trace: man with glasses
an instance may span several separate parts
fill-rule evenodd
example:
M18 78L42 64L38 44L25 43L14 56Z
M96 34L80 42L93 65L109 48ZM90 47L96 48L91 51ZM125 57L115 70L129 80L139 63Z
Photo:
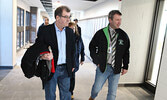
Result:
M66 6L59 6L55 11L54 15L56 20L53 24L40 28L38 32L38 38L37 38L35 43L33 46L37 48L41 55L40 60L52 60L52 65L50 77L47 82L44 83L45 95L46 100L56 100L56 93L55 95L56 90L56 86L58 83L60 98L60 100L70 100L71 98L71 93L69 92L70 84L70 77L72 74L73 69L74 71L74 51L75 53L74 46L74 36L73 30L67 27L70 21L70 9ZM52 52L47 52L49 51L48 47L50 47Z

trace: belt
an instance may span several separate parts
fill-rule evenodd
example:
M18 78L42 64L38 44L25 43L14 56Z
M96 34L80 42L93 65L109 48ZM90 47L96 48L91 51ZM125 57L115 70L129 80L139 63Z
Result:
M67 64L65 63L57 65L58 66L63 66Z
M107 65L112 65L109 63L107 63Z

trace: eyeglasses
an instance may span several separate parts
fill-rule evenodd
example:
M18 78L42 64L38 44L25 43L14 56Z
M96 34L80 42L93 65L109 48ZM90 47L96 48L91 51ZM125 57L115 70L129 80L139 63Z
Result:
M67 19L70 19L72 17L70 16L59 16Z

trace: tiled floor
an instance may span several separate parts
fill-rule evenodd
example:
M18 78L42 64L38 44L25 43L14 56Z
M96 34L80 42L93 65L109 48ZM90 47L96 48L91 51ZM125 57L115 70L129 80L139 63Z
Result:
M15 67L0 81L0 100L44 100L44 92L42 89L41 81L38 77L34 77L30 79L25 78L19 65ZM88 100L88 99L90 95L92 85L94 81L95 73L95 67L92 62L90 62L87 58L84 64L85 65L80 66L80 70L76 73L76 85L74 93L74 100ZM153 94L152 94L140 87L124 87L120 86L122 87L118 87L117 96L116 100L153 100ZM107 84L105 84L103 88L100 92L96 100L104 100L106 99L107 91ZM58 91L58 89L56 93L57 95L57 100L59 100Z

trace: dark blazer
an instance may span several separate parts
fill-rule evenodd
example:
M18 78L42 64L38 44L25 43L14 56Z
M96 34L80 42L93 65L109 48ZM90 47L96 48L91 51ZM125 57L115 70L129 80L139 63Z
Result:
M91 41L89 45L90 55L93 61L93 64L94 62L97 66L99 63L100 67L101 72L104 72L106 68L107 60L107 48L108 48L107 44L108 42L104 32L103 33L103 29L102 29L98 31L97 31ZM121 68L126 69L128 69L129 59L130 54L129 51L130 45L130 41L128 35L121 29L117 29L115 30L118 35L119 33L117 40L116 47L115 62L114 73L117 74L121 72Z
M85 59L84 45L82 39L80 35L78 36L79 35L75 35L75 67L76 65L74 72L77 72L79 69L79 62L82 61L86 60ZM79 56L81 55L80 61L79 60Z
M49 51L48 48L50 46L52 50L53 54L55 70L57 64L59 53L57 39L56 32L54 24L52 24L50 25L44 26L40 28L39 28L38 32L38 36L34 44L28 49L29 53L26 53L23 57L21 66L27 66L25 67L34 69L34 63L37 59L39 56L41 52ZM66 58L67 70L69 77L72 75L72 68L76 67L75 66L74 61L75 46L74 39L74 35L73 30L67 27L66 28ZM32 74L36 74L32 71L31 75L27 75L27 76L32 77ZM23 71L24 73L24 70ZM26 74L25 75L26 77Z

